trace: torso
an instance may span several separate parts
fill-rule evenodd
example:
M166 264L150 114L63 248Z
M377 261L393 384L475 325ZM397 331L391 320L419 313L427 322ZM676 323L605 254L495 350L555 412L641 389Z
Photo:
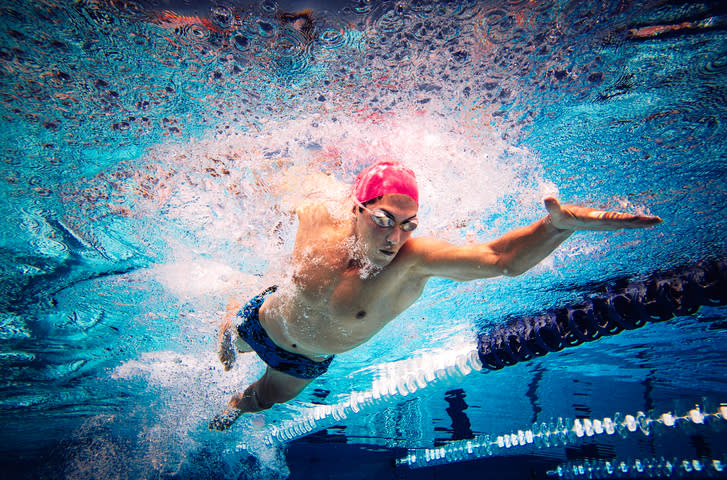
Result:
M297 233L293 258L293 270L290 287L280 289L266 299L260 311L261 323L274 342L284 349L301 354L318 361L331 354L347 351L367 341L390 321L407 308L419 297L427 278L413 274L408 249L404 246L391 263L375 274L362 278L361 266L351 260L352 230L350 221L333 218L323 205L316 205L299 212L300 225Z

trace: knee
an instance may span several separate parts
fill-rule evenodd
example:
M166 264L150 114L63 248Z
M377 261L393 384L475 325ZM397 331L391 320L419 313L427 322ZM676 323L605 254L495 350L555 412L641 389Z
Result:
M256 412L270 409L273 406L277 403L283 403L273 399L269 399L259 393L255 383L246 389L243 394L239 395L240 403L246 403L244 410L251 412Z
M283 404L295 399L300 392L281 389L257 388L248 387L257 406L262 410L266 410L277 404Z

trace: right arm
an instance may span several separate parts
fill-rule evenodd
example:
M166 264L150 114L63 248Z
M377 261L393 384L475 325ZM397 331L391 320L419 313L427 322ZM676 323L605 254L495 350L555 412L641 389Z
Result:
M487 243L459 246L433 238L416 238L409 241L419 261L415 264L421 274L428 277L437 276L459 281L467 281L504 275L509 276L520 275L537 264L545 258L571 235L573 231L555 229L547 217L527 226L514 230L493 241Z
M515 276L523 273L539 263L577 230L588 230L593 231L643 228L662 223L659 217L608 212L591 208L571 205L562 206L554 197L545 198L545 206L549 213L546 217L530 225L514 230L491 242L476 245L456 246L444 241L430 238L417 238L409 240L408 251L413 255L415 268L424 276L439 276L460 281L465 281L502 275Z

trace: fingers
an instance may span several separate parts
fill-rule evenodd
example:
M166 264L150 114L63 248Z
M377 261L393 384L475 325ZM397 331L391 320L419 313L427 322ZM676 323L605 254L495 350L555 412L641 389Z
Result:
M635 215L624 213L603 211L601 210L592 210L587 213L588 218L606 223L611 223L614 225L621 226L621 228L641 228L656 225L662 222L661 218L655 216L639 215Z
M558 228L568 230L612 230L646 228L662 223L662 219L656 216L638 215L608 211L573 205L562 205L555 197L546 197L543 202L551 217L552 225Z
M645 216L637 215L639 216L624 214L618 214L624 216L616 218L621 228L645 228L657 225L662 223L662 219L658 217L654 216Z

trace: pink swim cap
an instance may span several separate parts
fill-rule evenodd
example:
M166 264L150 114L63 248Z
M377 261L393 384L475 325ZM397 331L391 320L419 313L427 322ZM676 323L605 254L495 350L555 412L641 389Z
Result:
M396 162L390 161L380 161L363 170L357 177L353 187L353 195L358 202L364 203L374 198L388 194L403 194L412 198L418 206L418 190L415 175L413 171Z

